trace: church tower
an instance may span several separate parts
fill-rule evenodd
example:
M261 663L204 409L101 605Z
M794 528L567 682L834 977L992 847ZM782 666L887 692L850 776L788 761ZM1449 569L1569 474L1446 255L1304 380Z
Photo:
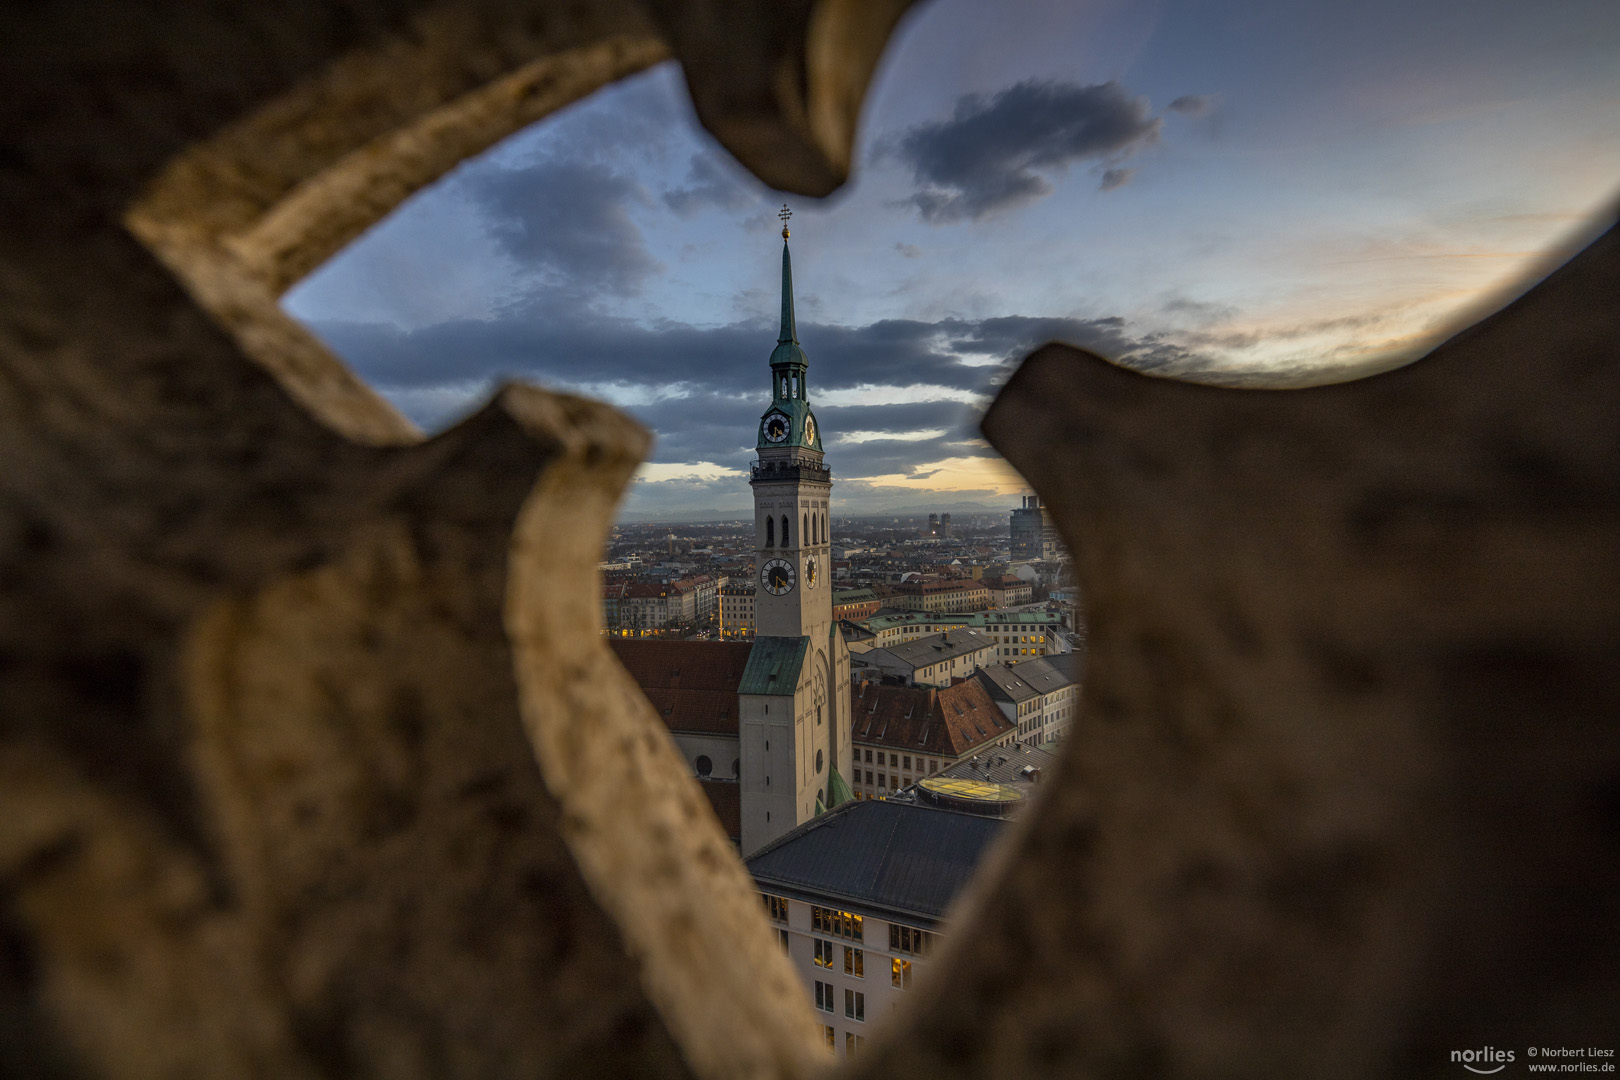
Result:
M828 507L832 481L808 392L808 357L797 340L787 222L791 212L784 206L781 318L778 342L770 357L771 396L756 433L757 460L752 469L756 533L756 640L740 690L742 848L745 855L850 795L847 783L852 756L848 649L833 618Z

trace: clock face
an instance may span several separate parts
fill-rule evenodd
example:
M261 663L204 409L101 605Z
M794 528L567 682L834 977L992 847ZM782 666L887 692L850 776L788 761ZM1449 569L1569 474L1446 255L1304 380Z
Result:
M774 413L765 419L762 428L765 439L772 443L780 443L787 438L789 427L787 418L779 413Z
M764 588L774 595L782 595L791 591L795 583L795 570L791 563L781 559L772 559L763 564L760 573L761 581Z
M817 566L815 558L812 557L807 560L805 570L806 584L807 588L813 588L817 580Z
M813 445L815 441L815 434L816 426L813 416L807 416L804 429L806 444Z

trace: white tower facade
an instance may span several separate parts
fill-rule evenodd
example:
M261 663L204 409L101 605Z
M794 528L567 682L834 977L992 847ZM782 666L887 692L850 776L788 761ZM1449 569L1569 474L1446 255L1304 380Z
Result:
M760 421L756 443L758 458L752 469L756 534L756 641L740 691L742 849L745 855L847 797L852 755L848 649L832 615L829 506L832 483L807 389L808 358L797 339L784 207L781 333L771 357L771 401Z

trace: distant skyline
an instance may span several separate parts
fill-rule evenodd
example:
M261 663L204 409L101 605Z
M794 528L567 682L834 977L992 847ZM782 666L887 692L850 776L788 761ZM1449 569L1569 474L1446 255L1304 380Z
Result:
M977 418L1012 364L1044 340L1067 340L1134 367L1201 378L1272 383L1336 380L1419 356L1609 209L1620 186L1620 5L1601 0L1534 6L1508 2L1234 3L937 3L923 4L904 20L868 95L852 184L822 204L764 189L698 128L673 63L621 82L511 138L419 194L290 292L284 304L420 425L435 431L476 406L506 377L587 393L623 407L657 432L657 444L623 508L627 519L746 511L754 426L764 406L777 309L779 205L790 202L800 338L810 358L810 386L835 478L836 514L885 513L892 507L1009 509L1023 483L977 435Z

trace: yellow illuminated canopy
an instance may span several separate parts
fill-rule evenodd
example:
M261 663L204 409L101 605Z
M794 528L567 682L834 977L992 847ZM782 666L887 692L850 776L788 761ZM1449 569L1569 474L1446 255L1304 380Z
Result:
M1011 786L979 780L935 777L920 781L918 786L930 792L947 797L972 801L1008 803L1023 800L1023 793Z

